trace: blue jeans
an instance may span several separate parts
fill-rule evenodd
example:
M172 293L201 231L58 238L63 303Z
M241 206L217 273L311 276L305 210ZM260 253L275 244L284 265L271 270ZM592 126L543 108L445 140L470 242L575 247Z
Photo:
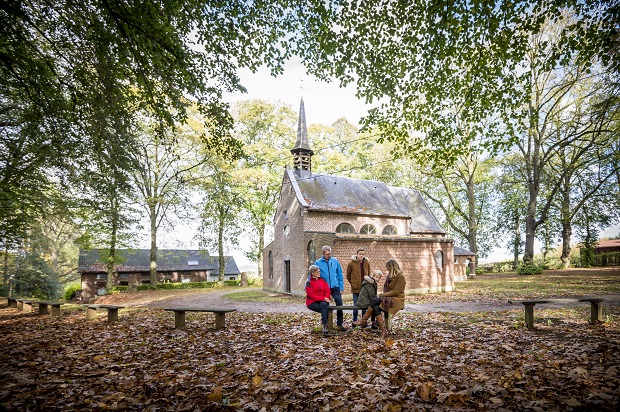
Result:
M328 309L329 303L325 301L316 301L307 306L307 308L315 312L321 313L321 321L323 325L327 325L328 323Z
M332 288L330 289L331 295L334 299L336 307L337 306L342 306L342 299L340 290L337 286L336 288ZM342 326L343 324L343 311L338 309L337 314L337 326Z

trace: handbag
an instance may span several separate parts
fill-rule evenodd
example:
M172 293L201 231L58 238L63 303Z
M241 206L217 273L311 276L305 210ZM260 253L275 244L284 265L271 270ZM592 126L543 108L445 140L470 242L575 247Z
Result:
M387 308L392 308L394 304L393 299L392 297L382 297L382 304L384 308L389 309Z

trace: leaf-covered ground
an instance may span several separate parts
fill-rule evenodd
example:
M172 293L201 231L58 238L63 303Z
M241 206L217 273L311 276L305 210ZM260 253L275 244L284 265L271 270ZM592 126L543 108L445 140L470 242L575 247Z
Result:
M605 305L604 324L589 325L589 307L535 310L537 330L531 331L523 327L523 309L493 312L398 314L393 321L394 334L384 341L374 332L356 331L324 336L318 332L319 317L301 306L298 314L231 313L227 318L227 329L212 330L208 314L188 314L187 329L176 331L172 313L156 309L123 309L118 323L108 324L103 313L94 321L87 322L81 309L63 309L61 318L21 313L12 308L0 307L0 410L39 411L70 410L124 410L359 411L486 411L618 411L620 394L620 307Z

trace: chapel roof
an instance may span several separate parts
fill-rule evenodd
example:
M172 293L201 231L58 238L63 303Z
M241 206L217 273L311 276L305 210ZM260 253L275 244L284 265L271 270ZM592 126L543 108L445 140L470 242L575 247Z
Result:
M300 204L310 210L396 217L406 217L411 219L411 232L418 233L445 233L426 203L418 190L389 186L383 182L342 177L324 174L312 173L308 176L301 178L291 170L287 168L288 175Z
M455 245L454 247L453 245L453 252L454 256L475 256L475 253L472 252L466 249L459 247Z

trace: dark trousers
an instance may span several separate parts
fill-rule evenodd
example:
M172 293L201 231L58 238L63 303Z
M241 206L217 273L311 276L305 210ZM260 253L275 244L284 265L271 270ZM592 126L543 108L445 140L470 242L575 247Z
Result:
M376 297L370 300L369 308L373 308L373 317L376 316L383 314L383 311L381 310L379 305L381 304L382 300L380 297Z
M316 301L307 306L307 308L315 312L321 313L321 321L323 325L327 325L328 323L328 309L329 303L325 301Z
M330 289L331 293L331 295L334 299L335 305L338 306L342 306L342 299L340 290L337 286L336 288L332 288ZM343 324L343 311L338 309L337 314L337 326L342 326Z
M353 300L353 304L356 305L357 305L357 303L359 295L358 293L354 293L352 294ZM353 313L353 320L354 322L358 320L358 310L354 310ZM365 311L366 310L362 310L362 316L364 315Z

